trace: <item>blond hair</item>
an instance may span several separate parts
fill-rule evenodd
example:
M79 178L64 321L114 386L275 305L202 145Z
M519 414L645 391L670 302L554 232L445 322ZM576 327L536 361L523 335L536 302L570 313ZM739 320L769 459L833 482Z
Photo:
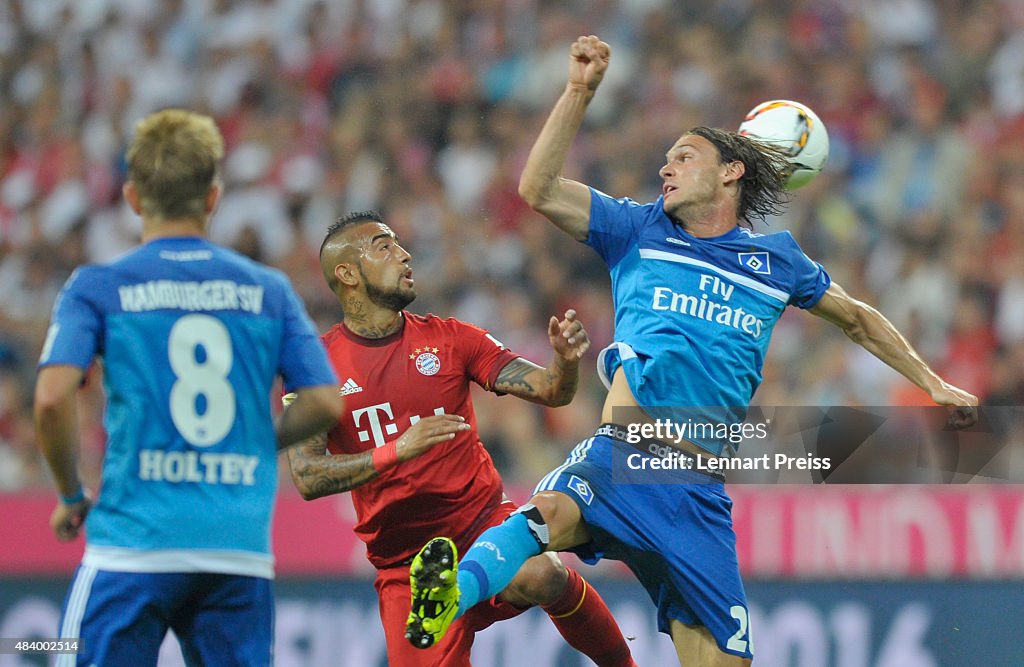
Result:
M218 164L224 153L223 139L213 119L207 116L179 109L168 109L151 114L138 122L134 139L127 152L128 179L133 182L139 195L143 216L157 220L193 219L205 222L207 195L218 179Z

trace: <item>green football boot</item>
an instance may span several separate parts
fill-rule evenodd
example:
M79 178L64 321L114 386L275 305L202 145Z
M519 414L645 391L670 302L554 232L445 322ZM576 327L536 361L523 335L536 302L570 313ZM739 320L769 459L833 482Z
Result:
M449 538L439 537L432 539L424 546L413 560L410 570L411 595L412 601L410 614L407 620L405 637L413 646L423 649L431 647L443 637L454 620L458 608L459 594L457 583L458 558L456 545Z

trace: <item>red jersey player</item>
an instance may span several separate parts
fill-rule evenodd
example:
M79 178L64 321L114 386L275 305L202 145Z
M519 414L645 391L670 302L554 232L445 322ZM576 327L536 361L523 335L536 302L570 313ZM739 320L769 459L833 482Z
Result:
M288 450L293 479L306 500L351 490L358 519L355 531L367 545L368 557L378 571L376 583L390 666L468 666L474 632L539 603L568 642L602 666L634 665L625 641L602 599L580 576L546 553L527 561L511 584L488 604L480 604L454 624L444 640L428 650L416 650L402 637L410 606L409 563L424 542L437 535L453 535L458 548L467 549L484 529L497 524L514 511L516 505L504 499L501 479L478 436L469 383L550 406L569 404L576 391L579 361L590 342L572 310L560 321L551 317L548 332L556 356L547 369L516 356L481 328L460 321L407 313L404 309L415 297L409 254L375 211L347 215L329 228L319 254L325 278L341 302L345 318L322 337L346 398L346 415L330 433Z

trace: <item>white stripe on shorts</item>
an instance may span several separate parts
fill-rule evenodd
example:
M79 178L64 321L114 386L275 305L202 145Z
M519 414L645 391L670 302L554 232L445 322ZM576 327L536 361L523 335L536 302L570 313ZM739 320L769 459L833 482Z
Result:
M93 581L98 571L95 567L81 565L72 586L59 636L66 639L81 638L81 624L88 601ZM75 654L64 653L57 656L55 667L74 667L77 658Z
M592 437L578 443L564 463L547 474L537 485L534 491L534 494L544 490L552 490L561 473L568 467L585 459L587 453L593 444L594 438Z

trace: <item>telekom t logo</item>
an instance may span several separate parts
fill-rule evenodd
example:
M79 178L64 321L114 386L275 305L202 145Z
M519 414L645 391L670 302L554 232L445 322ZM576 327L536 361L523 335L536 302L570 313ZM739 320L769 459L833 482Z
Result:
M352 416L357 430L362 426L363 416L367 416L368 430L361 430L357 431L360 442L368 442L372 437L375 447L382 447L386 442L386 437L395 435L398 431L398 426L394 422L393 410L389 402L374 405L352 411ZM410 426L416 424L421 418L417 415L411 415L410 420ZM445 414L443 407L434 408L434 415L440 415ZM382 421L381 412L386 416L386 421Z

